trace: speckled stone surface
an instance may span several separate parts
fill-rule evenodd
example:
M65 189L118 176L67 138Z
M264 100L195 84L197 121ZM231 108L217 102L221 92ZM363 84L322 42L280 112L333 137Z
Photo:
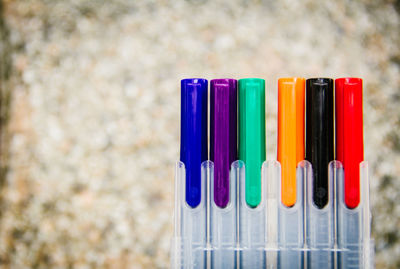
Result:
M267 157L272 160L276 155L277 78L282 76L327 77L358 76L365 79L365 157L370 163L373 234L376 241L376 268L400 268L400 106L400 22L398 1L221 1L99 1L41 1L37 0L19 1L3 0L3 24L2 56L10 60L10 76L3 76L3 89L12 92L7 131L9 138L1 149L7 157L8 172L1 187L0 264L2 268L166 268L169 263L169 249L172 227L174 161L179 157L179 80L186 77L260 77L267 79ZM6 42L10 49L4 53Z

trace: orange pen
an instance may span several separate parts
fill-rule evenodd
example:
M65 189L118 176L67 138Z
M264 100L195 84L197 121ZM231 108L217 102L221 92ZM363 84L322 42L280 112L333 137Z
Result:
M283 204L288 207L293 206L296 202L296 168L298 163L303 160L305 156L304 149L304 144L305 104L305 78L280 78L278 81L278 147L277 158L281 165L281 199Z

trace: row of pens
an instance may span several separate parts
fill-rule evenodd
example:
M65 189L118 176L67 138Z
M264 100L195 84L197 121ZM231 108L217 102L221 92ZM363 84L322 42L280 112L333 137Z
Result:
M357 207L360 202L360 164L363 160L363 151L362 78L341 78L334 80L330 78L314 78L308 79L291 77L278 79L278 142L277 159L281 166L281 202L289 208L296 203L296 168L299 161L306 160L312 164L313 178L313 202L319 208L323 208L329 201L328 165L331 160L338 160L343 164L344 174L344 202L349 209ZM214 201L217 206L223 208L229 204L229 179L231 163L241 159L245 165L245 195L246 203L251 207L256 207L261 201L261 167L266 158L265 145L265 80L257 78L236 79L214 79L210 81L210 91L208 91L208 80L200 78L191 78L181 80L181 142L180 161L184 164L186 173L185 182L185 201L193 209L201 203L201 163L209 159L214 163Z

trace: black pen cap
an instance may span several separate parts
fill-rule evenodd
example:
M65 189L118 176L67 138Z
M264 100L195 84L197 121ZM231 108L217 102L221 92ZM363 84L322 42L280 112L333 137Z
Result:
M306 159L312 164L313 172L313 201L318 208L323 208L328 202L329 196L328 185L328 166L330 161L334 160L334 106L333 108L334 97L333 80L329 78L314 78L306 80Z

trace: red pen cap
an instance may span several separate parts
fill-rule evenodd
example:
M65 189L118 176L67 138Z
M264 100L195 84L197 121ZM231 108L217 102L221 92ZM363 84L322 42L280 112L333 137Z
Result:
M344 171L345 202L348 208L353 208L357 207L360 201L360 163L364 160L363 141L363 116L362 93L362 79L358 78L341 78L335 80L336 130L336 159L343 163Z

